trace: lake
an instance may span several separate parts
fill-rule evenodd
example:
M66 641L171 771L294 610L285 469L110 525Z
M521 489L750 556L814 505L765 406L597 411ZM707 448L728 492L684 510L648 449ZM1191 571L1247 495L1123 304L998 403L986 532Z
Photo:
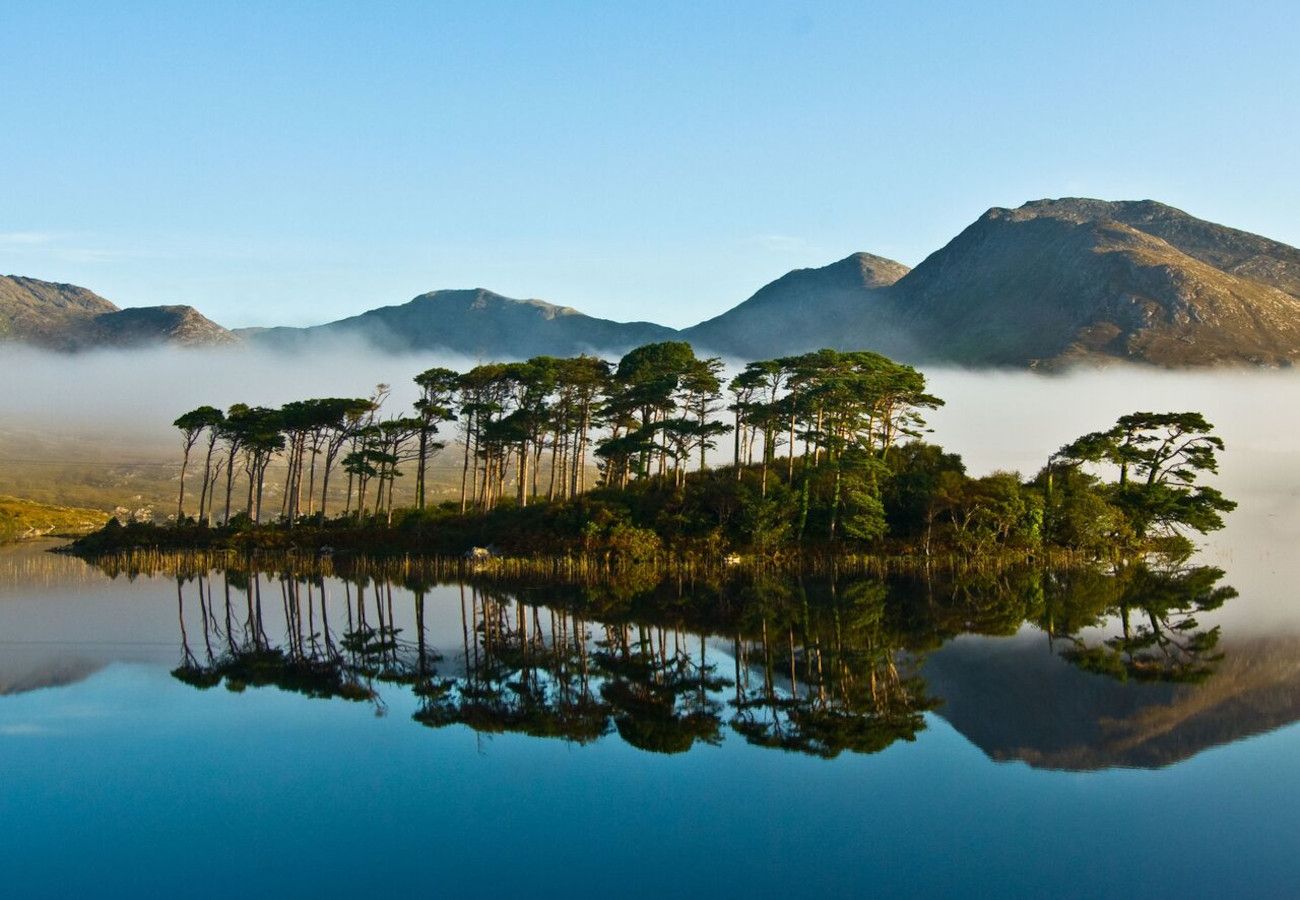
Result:
M1188 564L1110 578L1033 571L978 578L760 578L744 572L714 581L628 580L588 585L443 582L266 567L107 570L32 544L0 548L0 817L10 826L0 853L8 895L337 895L363 892L551 896L596 892L625 896L1000 895L1294 896L1300 871L1300 634L1296 430L1292 382L1265 397L1230 379L992 379L948 373L934 379L951 406L935 417L936 439L965 455L973 470L1032 467L1063 440L1132 408L1179 408L1191 393L1229 441L1219 485L1242 506Z

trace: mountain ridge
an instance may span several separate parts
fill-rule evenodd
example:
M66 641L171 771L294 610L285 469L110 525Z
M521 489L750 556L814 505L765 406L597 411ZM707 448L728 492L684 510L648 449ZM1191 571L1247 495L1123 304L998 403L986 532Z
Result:
M979 366L1057 365L1099 359L1125 359L1172 367L1221 364L1288 365L1300 351L1300 299L1276 285L1289 283L1289 254L1300 264L1300 252L1268 239L1204 222L1155 201L1113 202L1070 198L1053 201L1035 201L1014 209L992 208L895 284L893 302L902 311L909 333L929 335L921 359ZM1257 266L1281 254L1281 276L1272 284L1219 269L1204 260L1211 256L1204 234L1224 232L1220 248L1236 244L1235 261Z
M795 354L825 347L875 350L912 363L1044 369L1127 360L1171 368L1224 365L1291 366L1300 354L1300 250L1269 238L1203 220L1154 200L1116 201L1069 197L991 208L914 268L862 251L824 266L793 270L764 285L742 303L695 325L679 330L647 321L617 322L538 299L514 299L483 288L436 290L319 326L225 330L188 306L122 310L85 288L12 276L0 280L0 337L67 349L164 343L198 347L232 342L298 350L356 338L385 350L401 352L443 350L484 360L589 353L616 354L652 340L686 339L707 352L744 359Z
M721 314L682 331L683 339L729 354L752 358L810 351L826 345L827 323L842 334L860 332L867 321L886 314L882 305L873 302L882 290L896 283L910 272L909 268L901 263L865 252L858 252L826 266L796 269L763 286L748 299ZM790 304L815 303L818 317L812 319L791 318L788 314Z
M134 347L162 344L185 346L209 346L238 343L238 339L229 331L204 316L191 305L171 305L122 308L86 288L61 282L49 282L22 276L0 276L0 341L17 341L51 349L70 351L112 347Z
M301 347L321 339L331 340L358 338L386 349L398 351L441 349L472 356L496 356L573 355L584 352L627 350L644 343L675 338L677 330L648 322L615 322L586 315L577 310L534 299L516 300L483 288L434 290L417 296L403 304L381 307L330 323L304 328L274 328L245 333L254 343Z

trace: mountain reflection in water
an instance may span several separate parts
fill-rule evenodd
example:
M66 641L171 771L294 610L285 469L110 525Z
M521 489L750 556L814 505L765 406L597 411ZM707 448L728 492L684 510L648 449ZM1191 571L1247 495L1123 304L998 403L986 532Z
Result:
M1139 564L1117 573L1083 570L798 579L751 572L691 581L638 572L585 584L471 578L461 582L278 571L171 569L181 647L175 678L200 689L276 687L311 697L372 704L382 714L389 689L409 690L419 699L413 720L427 727L465 726L479 733L511 732L584 744L613 736L645 752L680 753L734 736L756 746L831 758L843 753L873 753L918 736L934 710L991 757L1049 768L1157 767L1300 718L1300 639L1251 637L1237 643L1206 620L1237 595L1217 568L1203 566ZM104 563L109 574L141 574Z

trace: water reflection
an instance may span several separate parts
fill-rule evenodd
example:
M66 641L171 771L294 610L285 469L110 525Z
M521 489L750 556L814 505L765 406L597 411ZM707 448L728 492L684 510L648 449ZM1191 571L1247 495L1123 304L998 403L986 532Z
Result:
M1066 643L1060 654L1082 669L1121 679L1133 678L1145 681L1199 682L1210 676L1222 658L1219 626L1203 627L1197 617L1218 609L1238 594L1234 588L1220 584L1224 571L1214 567L1143 561L1108 574L1087 570L1070 572L1067 590L1054 592L1041 624L1053 638L1059 634ZM1113 631L1117 625L1117 633L1099 639L1093 633Z
M843 753L874 753L923 733L932 711L944 717L993 756L1065 768L1162 764L1300 716L1286 689L1300 683L1296 665L1241 676L1253 664L1204 619L1237 596L1215 567L1147 562L1116 571L1066 570L794 578L754 572L703 579L635 577L550 583L487 577L453 580L409 574L404 578L308 571L172 567L181 649L174 677L199 689L276 687L311 697L370 704L383 715L389 690L408 690L418 699L413 720L427 727L465 726L481 734L510 732L585 744L612 736L649 753L680 753L734 736L753 746L831 758ZM146 571L104 563L110 573L138 576ZM1272 658L1296 659L1270 646Z

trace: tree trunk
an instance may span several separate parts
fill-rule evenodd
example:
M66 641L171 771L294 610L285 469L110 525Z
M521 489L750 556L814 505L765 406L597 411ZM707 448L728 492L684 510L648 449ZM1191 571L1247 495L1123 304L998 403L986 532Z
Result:
M795 430L796 418L793 410L790 415L789 424L787 449L788 453L788 462L787 483L792 485L794 472L794 462Z
M834 541L836 534L836 527L841 495L841 468L837 463L835 473L833 496L830 513L830 517L829 536L831 541Z
M462 515L466 512L467 502L467 493L470 458L470 430L471 420L467 419L467 425L464 437L464 450L461 487L460 500L460 511Z
M251 520L253 518L254 508L254 496L256 480L256 469L257 465L255 460L252 460L246 465L245 470L248 477L248 487L245 512Z
M204 473L201 490L198 517L201 523L204 519L205 507L205 503L211 478L211 461L216 438L216 431L213 426L205 458Z
M733 465L736 470L736 479L739 481L741 477L741 468L740 464L741 456L741 433L743 425L742 412L742 408L739 399L737 399L735 418L733 441Z
M235 448L232 446L228 455L226 477L225 506L223 524L228 524L230 519L231 502L232 496L234 476Z
M315 485L316 463L319 450L319 443L313 443L311 455L307 496L308 498L308 517L314 516L315 506Z
M322 487L320 496L321 500L321 520L322 524L326 521L327 515L327 504L329 481L332 465L332 461L327 457L326 463L323 469L322 476Z
M422 426L419 435L419 442L416 484L416 507L420 510L425 509L425 485L427 446L428 440L428 426Z
M184 518L183 507L185 487L185 480L192 444L185 447L184 452L182 468L180 474L180 479L177 514L177 525L180 525Z

